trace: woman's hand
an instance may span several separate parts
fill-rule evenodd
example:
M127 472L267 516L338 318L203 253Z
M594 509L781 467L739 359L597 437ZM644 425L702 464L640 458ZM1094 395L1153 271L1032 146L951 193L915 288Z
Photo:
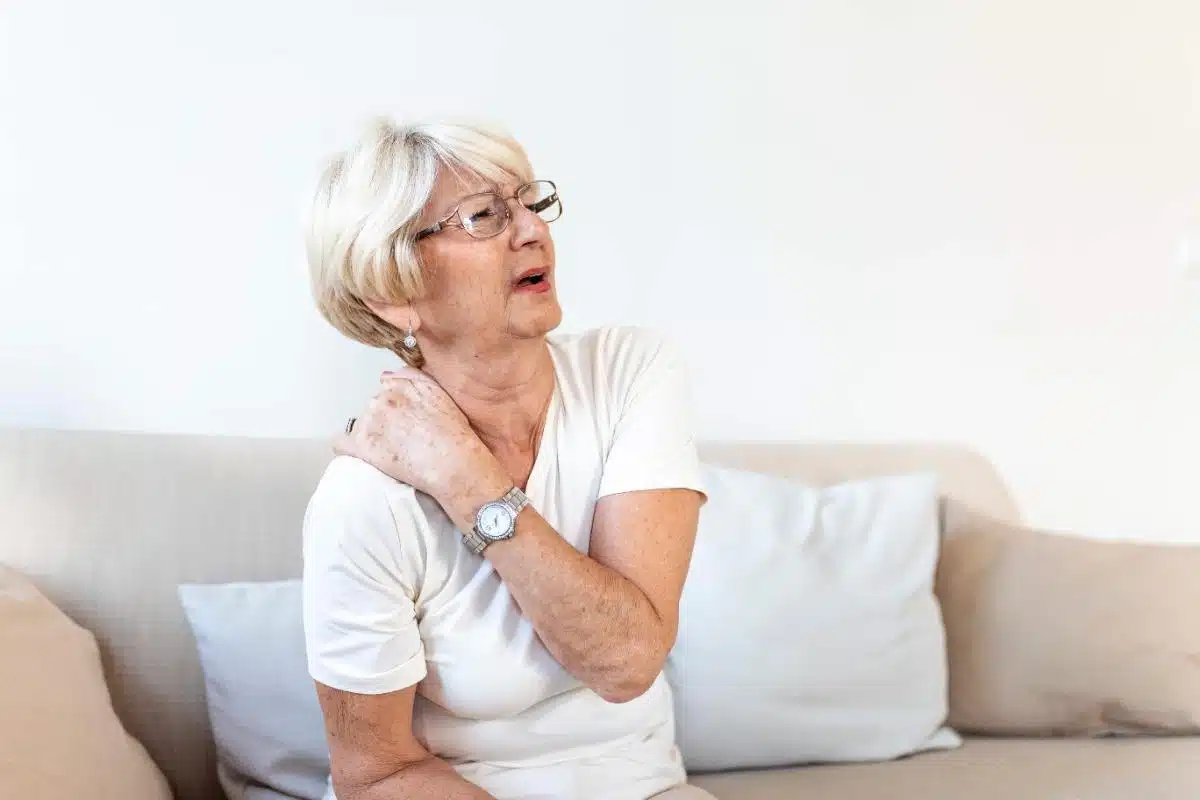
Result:
M405 369L395 373L385 372L381 378L382 389L372 400L362 416L357 417L350 433L338 436L334 443L334 453L359 458L394 478L443 502L460 486L467 484L493 467L495 458L471 428L466 417L441 386L433 379L417 369Z

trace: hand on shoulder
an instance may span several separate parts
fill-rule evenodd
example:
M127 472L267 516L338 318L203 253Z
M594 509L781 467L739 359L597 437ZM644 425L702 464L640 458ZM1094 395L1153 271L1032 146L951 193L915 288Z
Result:
M471 428L466 417L441 386L431 377L418 369L404 369L398 372L383 372L380 389L354 423L351 431L337 436L333 444L334 452L363 460L393 478L438 499L464 476L471 474L474 465L491 454Z

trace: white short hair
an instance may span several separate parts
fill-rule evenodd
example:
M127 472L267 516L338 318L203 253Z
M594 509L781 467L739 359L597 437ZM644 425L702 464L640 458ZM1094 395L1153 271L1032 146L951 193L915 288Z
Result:
M322 316L343 334L366 345L394 350L410 364L421 359L400 345L404 334L371 312L364 300L403 305L424 292L422 268L415 246L416 224L432 193L441 169L460 175L475 174L492 183L533 180L533 170L524 149L503 129L493 124L440 121L399 124L385 118L375 118L351 147L333 156L318 180L307 221L306 248L313 297Z

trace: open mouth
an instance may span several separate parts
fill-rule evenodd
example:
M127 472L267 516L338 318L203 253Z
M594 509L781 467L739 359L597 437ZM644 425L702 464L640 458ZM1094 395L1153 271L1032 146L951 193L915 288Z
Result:
M547 279L547 270L536 270L529 273L520 278L516 284L517 289L544 286Z

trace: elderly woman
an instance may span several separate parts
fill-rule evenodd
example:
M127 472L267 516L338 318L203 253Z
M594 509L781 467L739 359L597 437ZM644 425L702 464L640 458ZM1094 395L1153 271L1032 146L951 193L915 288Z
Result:
M382 375L380 391L334 445L336 454L310 500L304 523L304 614L309 664L325 719L332 766L330 789L341 800L452 798L627 800L711 797L685 783L663 663L677 633L679 603L703 501L682 361L666 340L640 328L606 328L575 335L550 334L561 322L551 224L563 211L556 184L537 178L523 149L507 135L485 127L438 123L402 127L380 120L349 150L335 157L319 182L308 228L308 256L314 295L323 317L348 338L394 351L405 364Z

